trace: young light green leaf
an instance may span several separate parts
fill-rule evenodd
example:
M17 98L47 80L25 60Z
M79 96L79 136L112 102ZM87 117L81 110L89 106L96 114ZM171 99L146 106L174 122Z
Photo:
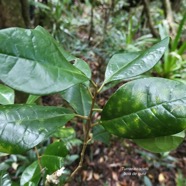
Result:
M30 186L30 183L35 183L33 184L38 185L41 177L40 167L39 169L38 161L36 161L34 162L25 169L21 176L20 183L21 186Z
M161 78L146 78L132 81L127 83L118 89L111 97L103 109L101 121L103 126L111 133L125 138L136 139L141 139L172 135L180 132L186 129L186 98L185 94L186 90L186 85L180 82Z
M153 138L143 139L137 139L133 140L136 144L145 149L152 152L157 153L167 152L175 149L180 145L185 137L185 135L184 131L183 131L179 133L174 135L168 136L157 137Z
M169 42L169 38L167 37L144 52L140 53L140 52L129 53L119 54L114 55L109 62L109 63L106 69L104 84L108 83L112 81L123 79L124 80L137 76L151 69L160 59L164 53L167 47Z
M6 106L0 106L0 151L8 153L21 153L35 146L55 132L61 127L63 126L70 120L75 116L72 112L64 108L56 107L46 107L34 105L10 105Z
M82 84L78 84L62 92L61 91L61 96L68 102L77 113L81 115L88 116L89 113L91 108L91 100L92 100L89 92L86 86Z
M0 104L4 105L13 104L13 102L14 104L15 94L14 90L4 85L0 84Z
M26 104L33 104L41 97L39 96L33 95L29 95L28 100L27 98Z
M1 71L0 76L0 80L11 87L18 90L29 93L39 95L43 95L62 91L76 84L84 82L89 79L78 69L73 65L68 62L63 55L59 45L50 35L47 31L39 26L34 29L11 28L0 30L0 67Z
M61 140L64 144L68 150L72 150L72 149L75 145L76 147L81 145L82 143L82 141L76 137L76 130L75 132L74 128L70 127L65 127L67 128L60 128L53 136L61 139Z

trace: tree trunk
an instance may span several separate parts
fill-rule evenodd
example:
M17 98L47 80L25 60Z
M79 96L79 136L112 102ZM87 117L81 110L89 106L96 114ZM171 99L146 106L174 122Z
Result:
M0 29L11 27L29 27L30 20L29 17L28 8L28 4L27 0L0 0ZM19 91L15 91L16 95L15 103L25 103L26 99L27 101L28 94Z
M29 27L29 19L28 8L28 4L27 0L8 0L10 1L4 0L0 0L0 29L4 28L13 27Z
M144 8L144 12L146 15L147 20L148 22L149 28L153 36L157 38L158 36L159 38L159 35L155 29L153 25L153 24L150 13L149 4L149 0L143 0L142 3L143 1Z

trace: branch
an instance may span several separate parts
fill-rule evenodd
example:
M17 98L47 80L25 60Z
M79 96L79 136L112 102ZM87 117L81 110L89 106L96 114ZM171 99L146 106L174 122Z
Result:
M92 120L94 109L95 104L97 96L97 85L96 85L94 90L94 94L92 99L92 103L90 111L87 122L86 123L84 126L84 141L80 157L80 160L78 165L76 169L72 172L70 176L67 180L67 182L70 182L73 178L78 172L82 167L84 159L85 153L87 146L91 139L91 135L90 134L92 127Z
M176 31L174 25L174 21L172 11L171 4L170 0L163 0L164 7L165 11L164 9L166 16L166 18L168 22L170 29L172 35L175 36L176 35Z

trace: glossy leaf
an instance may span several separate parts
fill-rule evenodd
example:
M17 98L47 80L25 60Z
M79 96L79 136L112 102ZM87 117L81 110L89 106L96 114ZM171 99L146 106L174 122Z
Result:
M106 69L105 78L104 82L105 84L112 81L119 80L123 79L124 80L137 76L151 69L160 59L164 53L167 47L169 42L169 38L167 37L144 52L140 53L140 52L129 53L119 54L114 55L109 62L109 63Z
M133 140L136 144L145 149L152 152L158 153L167 152L175 149L180 145L183 140L185 136L185 133L183 132L173 135L169 136L166 136L158 137L146 139L137 139Z
M26 104L33 104L41 97L39 96L33 95L29 95L28 100L27 98Z
M41 177L40 167L39 169L38 161L36 161L34 162L25 169L21 176L20 183L21 186L28 186L32 185L32 183L36 185L38 185Z
M12 104L14 103L15 95L14 90L4 85L0 84L0 104L5 105Z
M75 132L74 128L70 127L65 127L67 128L60 128L54 135L55 137L60 138L68 150L70 150L74 147L72 146L78 146L82 144L82 141L80 139L76 138L76 130Z
M155 138L153 137L168 136L183 131L186 127L186 85L180 82L161 78L147 78L145 79L140 79L129 82L124 85L118 89L108 101L106 105L103 109L102 116L102 125L111 133L123 137L132 139Z
M56 156L50 155L43 155L41 159L41 163L42 167L46 169L47 174L51 174L55 172L57 170L58 170L64 166L64 158Z
M91 70L88 64L83 60L79 58L75 58L74 61L74 66L84 73L88 78L89 79L91 79Z
M90 80L91 76L91 70L88 64L83 60L74 56L66 51L61 47L60 46L60 50L63 55L66 59L67 61L75 63L74 64L74 66L84 73Z
M89 92L86 86L82 84L78 84L62 92L61 93L62 97L68 102L77 113L81 115L88 116L91 108L91 100L92 100Z
M63 157L67 156L68 152L67 148L66 147L63 142L58 141L56 142L55 142L51 144L48 146L47 147L44 153L44 155L51 155L56 156Z
M87 81L88 79L81 71L67 61L63 55L63 49L60 49L60 45L53 39L47 31L39 26L34 29L11 28L5 29L0 31L0 67L1 71L0 76L0 80L11 87L18 90L32 94L41 95L48 94L61 91L66 89L76 84Z
M68 110L64 108L56 107L47 107L32 105L12 105L7 106L0 106L0 151L8 153L20 153L33 147L48 137L55 132L67 122L74 117L74 114Z

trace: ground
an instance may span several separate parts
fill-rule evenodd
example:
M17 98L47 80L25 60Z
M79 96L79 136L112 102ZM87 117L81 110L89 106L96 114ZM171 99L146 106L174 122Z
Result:
M178 171L181 171L182 175L186 178L186 150L186 141L183 142L178 149L173 151L168 155L163 157L162 155L158 154L154 154L144 150L140 148L136 145L128 140L124 140L113 138L110 145L105 145L101 143L97 142L90 146L87 151L84 165L82 169L71 183L65 186L128 186L137 186L146 185L150 181L152 185L160 185L173 186L177 185L176 182L176 178L178 175ZM70 167L73 170L77 164Z

